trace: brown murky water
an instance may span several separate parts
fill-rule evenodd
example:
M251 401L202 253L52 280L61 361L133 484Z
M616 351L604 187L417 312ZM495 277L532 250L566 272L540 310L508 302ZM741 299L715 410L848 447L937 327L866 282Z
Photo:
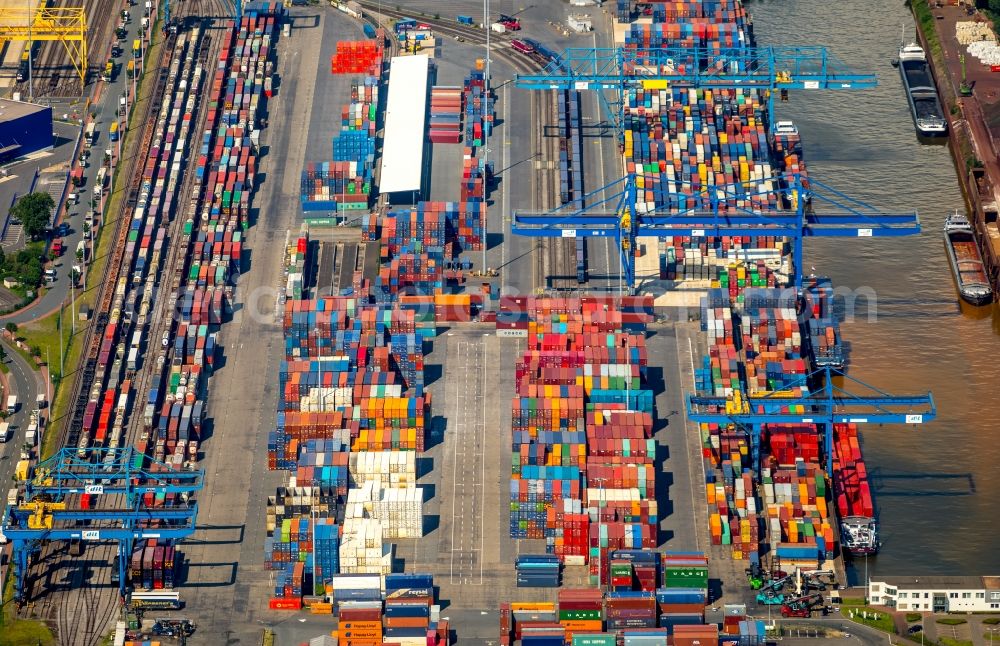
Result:
M865 427L864 449L879 509L884 547L881 554L867 563L872 574L994 574L1000 572L1000 558L994 526L1000 494L1000 442L997 437L996 405L1000 385L1000 315L996 307L974 308L960 305L944 251L941 228L945 215L964 206L948 147L918 143L897 70L891 66L904 26L908 41L914 32L910 11L898 1L873 4L859 0L749 0L759 44L824 45L856 69L877 73L880 86L872 91L796 92L778 110L779 118L792 118L800 128L811 177L890 213L919 212L924 233L908 238L810 240L806 245L805 266L833 277L835 285L873 291L871 321L860 298L861 312L841 326L850 351L850 375L890 393L905 394L932 391L939 412L935 422L915 427Z

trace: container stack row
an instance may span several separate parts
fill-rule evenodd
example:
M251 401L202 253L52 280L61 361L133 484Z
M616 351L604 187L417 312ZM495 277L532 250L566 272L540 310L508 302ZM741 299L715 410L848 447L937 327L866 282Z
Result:
M354 72L341 72L365 74L352 81L350 101L341 108L339 133L332 139L332 162L307 162L300 181L300 200L302 210L314 218L350 215L354 211L366 211L369 207L372 185L381 78L381 46L375 41L362 41L369 44L364 49L378 49L377 63Z
M448 620L440 616L440 606L434 603L434 584L430 574L394 574L385 577L384 594L375 589L376 597L370 600L345 598L335 602L338 618L338 626L331 634L338 638L338 643L353 646L370 646L375 644L392 643L402 646L448 646L450 626ZM333 598L346 590L339 587L341 576L334 580Z
M350 102L341 108L341 132L363 132L373 139L377 128L377 119L382 75L376 71L367 75L353 80L351 84L351 95Z
M493 97L486 91L485 72L473 70L465 80L463 86L463 91L465 110L465 144L474 147L480 147L484 145L484 136L491 136L495 114Z
M533 645L563 644L620 646L624 644L665 646L669 643L690 646L698 644L760 644L764 634L762 622L748 621L745 605L726 605L725 609L727 618L722 630L717 624L705 625L706 589L666 586L658 587L654 584L651 590L642 590L637 587L604 592L596 589L560 589L556 603L500 603L500 645L507 646L514 641ZM688 559L705 563L704 556L694 553L666 554L649 551L624 553L620 556L635 559L636 564L647 563L655 571L658 563L683 562Z
M705 456L714 472L708 485L708 502L711 507L710 528L714 544L731 545L736 558L757 559L763 543L769 540L777 554L787 559L796 558L815 564L833 553L833 528L829 518L828 495L819 430L812 424L770 424L762 426L759 446L742 430L702 424ZM807 373L810 369L810 358L803 344L814 321L824 312L822 307L798 309L798 300L793 293L775 288L751 287L752 281L739 280L739 285L712 289L705 301L703 327L708 332L712 343L705 369L701 370L700 388L734 399L732 404L738 408L738 393L762 395L778 391L801 395L808 393ZM779 400L770 410L778 413L783 409ZM760 481L753 475L759 466Z
M516 579L516 587L559 588L561 578L560 573L561 567L560 558L555 555L528 555L522 554L517 556L515 563Z
M308 162L306 169L302 173L300 188L301 204L304 211L338 212L358 209L357 204L362 209L367 209L370 190L370 180L364 176L371 171L354 161L333 161L331 162Z
M175 573L180 560L180 553L176 552L173 546L159 544L156 539L146 539L135 546L132 556L127 568L128 575L135 589L148 591L153 590L170 589L174 588Z
M380 223L373 215L362 219L363 238L371 240L377 239L379 229L391 255L401 253L404 247L415 252L441 250L444 259L451 259L465 251L481 250L485 233L486 204L480 197L471 197L468 201L455 202L433 201L424 201L409 209L390 212Z
M432 143L446 143L455 144L461 142L464 94L461 87L443 86L432 86L431 93L429 128L429 138Z
M765 94L753 88L685 88L648 83L629 89L625 98L624 164L629 172L636 172L639 210L678 213L693 209L729 214L739 209L768 213L796 207L804 195L780 193L790 185L785 173L806 174L798 134L791 124L768 124ZM695 376L697 389L730 399L726 407L736 414L746 409L742 397L780 392L798 396L809 393L808 375L814 366L809 353L814 345L828 350L837 344L825 287L815 289L817 304L802 321L797 294L782 291L789 244L782 238L736 236L723 238L675 237L653 242L660 257L660 275L663 279L704 281L708 291L702 305L702 328L708 337L708 355ZM711 543L729 548L734 558L757 560L769 540L778 556L811 553L813 568L832 548L825 482L821 467L819 437L814 426L767 425L757 433L748 433L741 428L704 424L701 428ZM721 0L717 2L658 2L649 21L627 25L616 31L639 64L651 64L655 49L678 47L664 73L685 73L696 67L734 67L740 63L721 60L697 60L698 53L753 45L752 26L740 1ZM725 199L712 203L713 188L725 193ZM772 406L775 413L781 409L780 400Z
M525 313L528 346L516 367L517 395L513 402L512 426L514 439L510 496L512 538L546 538L547 551L560 557L568 564L589 562L592 580L607 583L609 573L606 562L609 550L655 547L657 511L654 476L655 446L652 439L653 394L642 386L647 358L641 319L631 324L636 333L624 332L622 308L634 304L594 299L507 299L498 320Z
M331 74L376 74L381 70L383 59L383 49L377 40L366 40L364 41L338 41L335 52L331 57Z
M866 468L863 458L856 424L839 424L834 426L834 468L835 474L833 484L837 510L841 518L854 516L874 517L874 505Z

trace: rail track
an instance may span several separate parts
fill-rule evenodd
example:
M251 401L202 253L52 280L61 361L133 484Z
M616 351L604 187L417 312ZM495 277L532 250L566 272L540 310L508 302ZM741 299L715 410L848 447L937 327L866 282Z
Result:
M90 646L100 641L106 628L120 607L117 588L111 584L109 564L113 562L116 551L116 543L100 543L86 546L83 556L73 559L65 559L66 542L51 542L43 546L30 573L26 595L29 613L48 620L57 627L61 644ZM129 221L141 179L143 165L137 162L147 155L154 135L173 45L172 37L166 36L158 61L150 61L154 84L139 101L141 116L137 115L133 129L143 134L141 139L129 138L126 151L119 163L133 172L116 217L108 219L104 226L115 225L106 233L115 236L104 279L100 284L94 322L85 333L84 343L87 350L81 368L77 370L71 388L75 398L69 420L60 430L61 445L75 447L79 443L83 412L89 396L89 387L96 373L101 333L109 318L116 283L121 272ZM66 561L80 566L66 588L53 584L52 577ZM99 563L106 567L94 568Z
M35 98L78 98L86 94L86 86L81 88L76 70L63 44L57 41L44 41L39 44L38 58L32 61L32 84ZM127 0L87 0L86 5L87 26L85 38L89 60L84 82L88 83L98 78L104 65L110 56L114 30L119 20L119 12L124 9L132 13L132 20L141 19ZM78 2L71 0L50 0L49 7L60 7L79 6ZM27 96L29 82L23 81L16 84L16 90ZM117 73L124 73L123 69Z
M183 226L187 218L198 218L199 214L192 211L192 200L184 200L183 196L192 195L194 184L190 167L184 167L184 179L178 185L177 194L180 198L175 204L175 211L166 234L166 264L161 268L156 287L158 295L149 312L149 325L146 345L147 349L143 357L142 366L133 376L133 388L135 395L135 403L128 424L128 430L124 437L127 446L135 444L143 428L141 413L142 397L148 392L154 374L163 371L154 360L161 335L172 328L175 313L171 308L173 299L167 297L174 292L174 286L179 285L186 269L191 240L183 238ZM212 68L210 63L218 58L219 44L212 39L211 34L203 32L197 51L197 60L204 71L202 84L208 83L208 73ZM192 121L191 134L195 136L204 130L204 121L207 114L206 105L199 101L196 105ZM172 348L165 348L165 362L170 363Z
M532 114L544 117L534 119L534 158L540 162L534 182L534 207L540 210L557 207L558 183L558 137L546 135L545 124L557 123L557 98L554 91L531 92ZM542 289L577 289L575 266L575 247L572 240L544 238L533 242L532 262L535 287ZM505 61L517 74L538 71L548 63L548 59L537 53L525 54L509 48L510 38L507 34L491 34L490 59ZM460 24L452 21L421 16L418 20L431 26L435 33L474 45L486 45L486 33L484 29ZM361 1L361 5L366 11L366 19L377 25L373 16L379 13L390 19L413 18L412 14L386 7L370 1Z

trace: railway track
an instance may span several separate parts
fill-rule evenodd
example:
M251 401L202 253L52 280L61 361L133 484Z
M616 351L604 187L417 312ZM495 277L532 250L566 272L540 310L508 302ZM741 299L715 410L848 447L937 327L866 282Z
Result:
M172 330L175 312L171 309L174 299L166 297L176 291L174 286L180 284L186 269L191 240L183 237L184 222L189 218L197 219L200 215L193 211L192 202L199 196L193 194L195 188L190 166L183 169L184 177L177 190L177 196L191 195L193 199L186 201L182 198L176 202L175 212L166 232L167 255L166 266L162 267L156 285L158 296L150 310L146 348L141 368L134 376L133 387L135 395L135 401L125 437L126 445L135 445L144 427L140 413L143 403L142 399L149 390L156 373L162 373L162 368L154 360L163 333ZM196 57L204 72L202 83L208 83L207 73L212 69L211 62L218 59L219 44L212 39L211 34L203 32ZM192 121L191 131L194 135L203 132L207 113L204 103L197 103ZM160 350L165 355L164 364L168 366L172 356L172 347Z
M557 207L558 183L558 137L546 136L545 124L557 123L557 98L554 91L536 91L531 94L532 114L545 116L534 120L534 152L541 165L536 171L534 186L534 208L541 210ZM543 289L577 289L575 266L575 247L572 240L543 238L533 242L532 262L535 287ZM505 61L517 74L539 71L549 60L537 53L525 54L510 48L510 36L506 34L490 34L490 59ZM464 25L451 21L420 16L418 20L431 26L435 33L474 45L486 45L486 33L484 29ZM371 15L379 13L390 19L414 18L412 14L386 7L370 1L361 1L361 5L366 11L366 19L376 25ZM554 276L550 282L546 276Z
M30 573L26 597L29 601L28 613L49 620L57 627L61 644L90 646L100 641L107 626L121 607L116 586L111 585L110 567L116 553L116 543L100 543L86 546L83 556L72 559L65 558L65 542L51 542L43 546ZM76 376L71 387L76 400L68 422L60 430L61 446L78 446L83 413L89 394L89 388L97 370L97 358L103 328L109 319L116 283L121 272L128 227L123 224L130 220L143 166L136 161L147 156L154 133L170 60L168 52L173 52L172 38L168 36L160 50L160 60L150 62L155 81L153 86L139 102L142 116L135 121L142 134L141 140L130 138L120 163L134 171L115 220L111 219L104 226L115 223L115 229L106 232L115 236L104 280L100 284L94 325L88 327L84 341L87 351L82 368L74 372ZM52 575L66 562L80 565L67 589L52 585Z
M42 41L37 56L32 65L32 84L35 98L77 98L86 94L85 87L81 88L76 70L64 45L57 41ZM85 38L89 60L85 78L88 83L98 78L104 65L110 56L114 30L119 20L119 12L124 9L133 13L132 20L141 19L141 8L139 17L128 0L88 0L85 4L87 23ZM77 0L49 0L49 7L76 7L81 6ZM28 81L16 83L16 90L27 96L28 92Z

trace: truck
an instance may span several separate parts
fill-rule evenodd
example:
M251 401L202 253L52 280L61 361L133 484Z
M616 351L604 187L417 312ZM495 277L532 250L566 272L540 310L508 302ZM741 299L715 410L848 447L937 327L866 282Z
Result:
M39 393L36 397L36 406L39 410L45 408L47 404L47 398L45 393Z
M11 433L10 424L6 422L0 422L0 443L5 443L11 438Z
M409 18L402 18L404 19L397 20L394 25L394 29L395 33L399 34L416 28L417 22L415 19Z
M90 121L87 125L85 129L84 140L86 146L91 147L95 143L96 139L96 124L94 121Z
M17 412L18 404L17 397L14 395L9 395L7 398L7 403L6 408L8 413L13 414Z
M134 608L140 608L144 610L161 610L180 609L183 604L180 598L179 592L170 590L161 590L147 592L139 591L132 592L129 599L130 605Z
M503 14L500 14L497 22L505 27L508 31L518 31L522 28L519 20L515 17Z
M55 238L52 242L50 249L52 257L56 258L62 255L64 249L61 238Z
M119 137L119 122L116 120L111 123L109 130L109 137L110 141L114 142L118 141Z

